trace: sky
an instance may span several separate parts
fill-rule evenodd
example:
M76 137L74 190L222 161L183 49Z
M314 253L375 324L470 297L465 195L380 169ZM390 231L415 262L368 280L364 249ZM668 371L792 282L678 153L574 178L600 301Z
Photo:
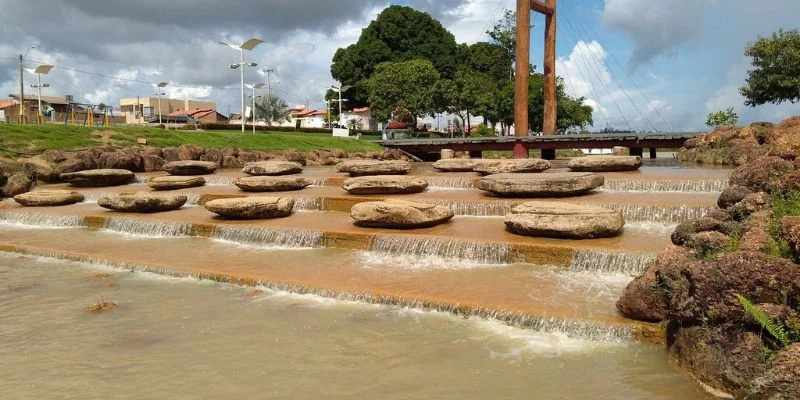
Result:
M322 98L326 87L336 83L330 75L330 63L335 50L356 42L362 29L389 4L402 4L430 13L454 34L460 44L488 40L486 33L507 9L515 8L514 0L291 0L170 0L119 1L115 0L0 0L0 95L18 93L18 55L33 45L37 46L27 54L27 69L42 63L57 65L42 81L51 84L42 94L57 96L72 94L77 101L118 105L121 98L154 95L153 82L169 81L166 91L169 97L214 100L222 113L239 112L239 73L227 67L239 59L236 51L217 43L222 40L240 42L256 36L267 42L246 54L246 61L258 62L259 67L246 69L246 83L265 82L262 68L273 68L273 93L286 99L289 104L325 108ZM746 107L738 89L743 85L751 64L743 52L748 43L779 29L799 28L800 0L671 0L558 0L557 74L564 78L569 94L585 97L595 108L594 127L659 131L703 131L706 113L732 107L741 115L741 122L777 121L800 113L800 104L767 105L754 108ZM532 15L531 61L541 69L544 17ZM26 92L36 76L25 72Z

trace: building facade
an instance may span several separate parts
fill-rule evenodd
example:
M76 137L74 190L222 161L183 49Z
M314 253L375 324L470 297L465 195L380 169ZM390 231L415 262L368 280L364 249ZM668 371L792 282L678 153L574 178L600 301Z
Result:
M189 114L195 110L216 110L216 103L212 101L204 101L184 99L171 99L163 97L159 98L154 96L148 97L141 97L121 99L119 109L125 117L125 123L130 124L146 124L148 120L154 118L157 120L160 114L164 120L169 115L177 113Z

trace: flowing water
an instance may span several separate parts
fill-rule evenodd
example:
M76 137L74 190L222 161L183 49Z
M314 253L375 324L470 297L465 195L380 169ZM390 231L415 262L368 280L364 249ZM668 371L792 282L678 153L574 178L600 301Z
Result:
M272 398L276 399L357 398L401 399L416 398L457 399L513 398L570 399L697 399L708 398L694 383L664 360L663 352L658 346L570 339L562 335L519 329L484 320L456 318L446 314L336 300L263 289L261 294L236 286L140 273L122 272L104 267L0 254L0 320L7 321L0 325L0 392L10 399ZM86 311L99 300L117 302L118 309L100 314Z

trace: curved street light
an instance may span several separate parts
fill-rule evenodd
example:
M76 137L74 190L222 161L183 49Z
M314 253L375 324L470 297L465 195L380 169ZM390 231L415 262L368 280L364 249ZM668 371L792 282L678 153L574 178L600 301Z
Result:
M39 124L43 124L44 120L44 116L42 111L42 107L41 88L46 88L50 86L50 85L46 83L44 85L41 81L41 75L47 75L54 66L47 64L43 64L33 69L27 69L28 72L32 73L37 75L37 84L31 85L32 88L36 88L38 93L38 114L37 119Z
M241 120L242 118L241 129L243 133L245 130L245 118L244 114L245 110L245 95L244 91L245 87L244 80L244 67L247 66L256 67L257 63L245 63L243 54L245 50L250 51L260 44L265 42L263 40L256 38L252 38L238 45L223 41L218 42L221 44L240 51L240 62L237 64L230 64L230 69L240 69L241 93Z
M257 83L255 84L248 84L245 86L249 89L252 89L252 111L253 117L252 132L255 133L256 127L255 129L256 121L256 112L255 101L256 97L255 94L255 90L263 87L267 85L263 83Z
M19 83L20 95L19 102L20 106L19 115L19 123L25 124L24 97L24 78L23 73L24 65L24 61L30 51L31 50L36 48L36 45L32 45L26 50L24 54L19 54Z
M156 94L158 99L158 105L159 125L163 124L162 123L162 113L161 100L161 96L166 94L167 93L163 93L163 88L167 86L169 82L160 82L157 84L152 85L157 89L158 89Z

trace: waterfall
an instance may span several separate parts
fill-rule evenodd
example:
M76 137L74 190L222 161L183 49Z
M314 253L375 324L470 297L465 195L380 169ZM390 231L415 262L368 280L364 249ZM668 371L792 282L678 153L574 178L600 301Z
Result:
M190 223L173 222L153 219L123 218L112 218L105 219L104 229L121 233L140 236L159 237L167 237L188 236L193 235L193 230Z
M35 212L22 212L0 211L0 221L7 223L20 225L53 228L59 228L78 227L85 226L83 217L78 216L60 215L54 215Z
M427 176L424 178L428 181L430 189L447 189L451 190L456 189L469 189L474 188L475 179L460 177L451 177Z
M401 235L377 235L373 241L371 250L377 252L396 255L430 256L453 260L463 260L469 262L487 264L508 264L510 260L510 246L503 243L482 243L478 242L444 239L429 237Z
M324 234L322 232L307 230L260 227L217 226L214 231L213 237L220 240L246 244L293 248L316 248L323 247L323 238Z
M328 178L326 177L304 177L307 179L311 181L313 183L309 186L317 187L321 187L327 185Z
M294 198L294 202L295 200L293 211L317 211L321 210L321 200L319 197L307 196L298 196Z
M622 180L606 179L603 189L609 191L630 191L653 192L707 192L718 193L724 191L728 185L728 179L684 180Z
M631 253L607 251L587 249L576 249L573 254L569 269L573 271L581 271L607 273L620 273L628 275L640 275L646 268L648 264L655 260L656 256L652 254L640 253Z
M203 176L206 182L206 185L214 186L221 185L233 185L237 179L236 177L227 176L219 175L209 175L207 176Z
M676 224L688 220L702 217L716 209L716 206L688 206L684 205L678 206L641 204L597 203L582 202L583 205L596 206L622 212L626 221L654 222L666 224Z

